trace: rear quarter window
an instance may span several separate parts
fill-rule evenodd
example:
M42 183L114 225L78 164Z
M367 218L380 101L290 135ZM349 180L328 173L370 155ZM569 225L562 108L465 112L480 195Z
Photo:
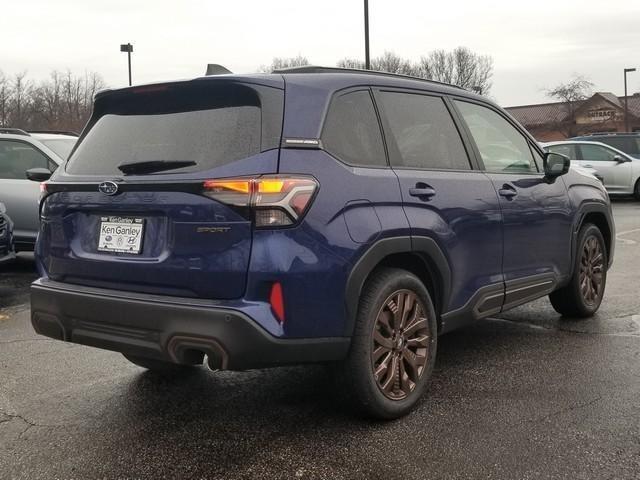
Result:
M378 120L369 90L359 90L337 95L332 101L323 129L322 138L324 148L337 158L350 165L369 166L386 166L386 157Z

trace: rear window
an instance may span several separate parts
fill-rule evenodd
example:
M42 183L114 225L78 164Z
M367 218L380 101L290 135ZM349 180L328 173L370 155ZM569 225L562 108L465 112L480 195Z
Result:
M610 137L594 137L593 140L608 144L609 145L628 154L634 155L638 155L640 152L640 139L633 137L622 137L624 136L617 137L614 136Z
M196 164L176 170L165 170L160 173L203 171L231 163L279 146L282 121L282 91L274 88L212 81L197 81L185 84L150 86L106 95L96 100L95 111L86 134L70 158L66 168L67 173L82 175L121 175L118 165L125 163L160 161L192 161Z

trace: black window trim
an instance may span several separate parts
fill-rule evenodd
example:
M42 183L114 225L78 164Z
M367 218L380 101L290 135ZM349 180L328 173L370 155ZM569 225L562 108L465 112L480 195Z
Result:
M505 115L502 111L491 104L460 96L455 96L449 95L450 102L469 139L477 163L483 173L498 174L521 175L544 177L544 166L538 166L532 151L537 151L544 160L544 152L539 146L533 137L516 122L507 115ZM484 107L496 113L516 129L522 135L528 144L531 151L532 160L538 171L534 172L499 171L487 170L482 159L479 149L460 111L455 104L457 101L469 103Z
M5 138L0 138L0 142L9 141L18 143L22 143L31 147L42 155L47 161L47 168L52 172L59 168L60 164L55 161L35 144L30 142L23 139ZM24 179L20 178L16 179L4 178L0 177L0 180L23 180L30 181L25 175ZM56 165L56 169L52 170L51 171L50 164Z
M351 168L368 169L390 169L389 153L385 136L380 112L370 85L357 85L334 91L331 96L328 102L323 115L319 138L320 140L320 149L322 150L341 163ZM383 148L385 163L384 165L352 164L348 162L326 148L326 144L324 141L324 135L328 116L334 101L338 98L345 95L361 91L368 91L375 113Z
M391 149L393 148L395 154L399 155L398 148L392 135L389 135L388 147L388 162L391 169L398 170L421 171L454 172L465 172L463 173L476 172L481 173L467 140L465 137L465 133L460 127L459 123L450 106L446 95L433 91L427 90L411 89L398 87L374 86L372 90L374 101L379 106L383 135L385 139L385 145L387 145L386 137L388 133L391 133L391 129L381 103L380 94L384 92L389 92L436 97L442 99L446 109L450 115L452 121L458 132L461 142L469 163L469 168L465 169L418 167L395 165L391 165L390 159L391 155Z

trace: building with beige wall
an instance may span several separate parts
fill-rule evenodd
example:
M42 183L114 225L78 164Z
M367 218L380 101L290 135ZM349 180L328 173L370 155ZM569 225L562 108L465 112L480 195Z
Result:
M608 92L598 92L588 99L574 103L559 102L509 107L505 109L517 120L539 141L548 141L561 140L574 136L605 132L625 132L624 111L624 105L625 97L618 97ZM640 131L640 93L627 97L629 117L629 131Z

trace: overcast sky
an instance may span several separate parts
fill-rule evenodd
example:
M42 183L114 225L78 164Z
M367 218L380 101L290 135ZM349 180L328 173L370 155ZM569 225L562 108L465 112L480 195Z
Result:
M52 69L99 72L111 87L127 83L126 54L118 52L120 43L133 43L133 81L139 83L203 75L206 63L221 63L234 72L252 72L276 56L304 55L315 65L333 65L343 57L364 57L362 0L274 0L268 1L166 0L3 0L2 45L0 49L0 68L6 75L25 70L33 80L45 78ZM482 1L476 0L435 1L370 0L370 33L371 55L376 56L388 50L415 60L433 49L452 49L458 46L466 46L478 53L491 55L494 60L492 97L504 106L548 101L542 90L566 80L574 73L582 74L594 83L596 90L623 94L623 67L640 67L640 0L602 2L595 0ZM631 92L640 90L640 71L629 75Z

